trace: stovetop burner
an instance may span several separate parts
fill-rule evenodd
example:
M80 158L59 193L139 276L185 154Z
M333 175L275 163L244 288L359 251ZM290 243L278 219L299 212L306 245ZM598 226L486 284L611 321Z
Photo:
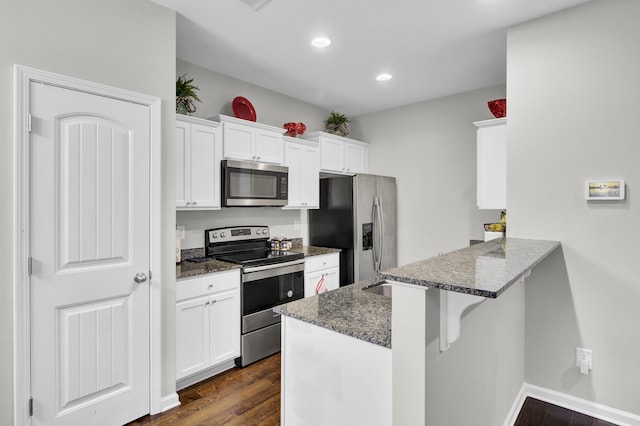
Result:
M264 250L255 250L216 257L218 260L225 261L232 263L244 265L249 265L253 266L258 265L264 265L283 262L305 258L303 253L287 251L279 251L266 249Z
M304 258L304 254L292 251L272 250L267 247L269 236L269 229L265 226L247 226L243 227L220 228L205 230L205 257L187 259L193 262L202 262L213 259L246 266L259 266L291 261Z

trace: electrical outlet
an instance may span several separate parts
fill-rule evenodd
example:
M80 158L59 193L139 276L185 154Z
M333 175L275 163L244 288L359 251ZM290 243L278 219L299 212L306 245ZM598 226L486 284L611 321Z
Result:
M583 348L576 347L576 367L580 368L582 374L589 374L589 371L593 369L592 350ZM583 367L583 361L586 361L586 367L589 368L585 371Z

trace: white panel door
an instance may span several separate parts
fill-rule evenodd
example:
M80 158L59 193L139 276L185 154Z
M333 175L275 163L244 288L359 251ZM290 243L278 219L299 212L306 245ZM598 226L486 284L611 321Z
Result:
M138 104L37 83L31 83L30 187L30 254L32 258L31 293L31 388L34 401L33 425L120 425L149 413L149 281L138 282L149 273L150 203L150 108Z
M210 313L210 325L211 329L210 338L210 364L213 365L232 359L240 355L240 338L241 334L240 327L240 297L239 290L234 290L217 294L211 298Z
M191 128L190 163L190 175L191 197L192 207L200 208L209 207L220 207L220 163L222 155L221 133L219 129L192 123Z

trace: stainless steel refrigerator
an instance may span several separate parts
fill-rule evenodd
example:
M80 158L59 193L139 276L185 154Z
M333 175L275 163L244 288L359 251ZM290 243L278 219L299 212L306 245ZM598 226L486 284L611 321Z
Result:
M353 176L345 176L327 177L320 180L320 208L316 210L309 210L309 244L316 246L329 247L341 249L340 260L340 286L377 276L380 271L397 266L397 199L395 178L363 174Z

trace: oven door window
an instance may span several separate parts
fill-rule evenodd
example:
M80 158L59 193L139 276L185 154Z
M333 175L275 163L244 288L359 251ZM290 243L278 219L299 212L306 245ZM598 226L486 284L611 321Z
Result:
M256 280L244 282L242 290L243 306L243 315L247 315L269 309L281 304L302 298L304 295L304 271L298 271L296 272L263 278Z

